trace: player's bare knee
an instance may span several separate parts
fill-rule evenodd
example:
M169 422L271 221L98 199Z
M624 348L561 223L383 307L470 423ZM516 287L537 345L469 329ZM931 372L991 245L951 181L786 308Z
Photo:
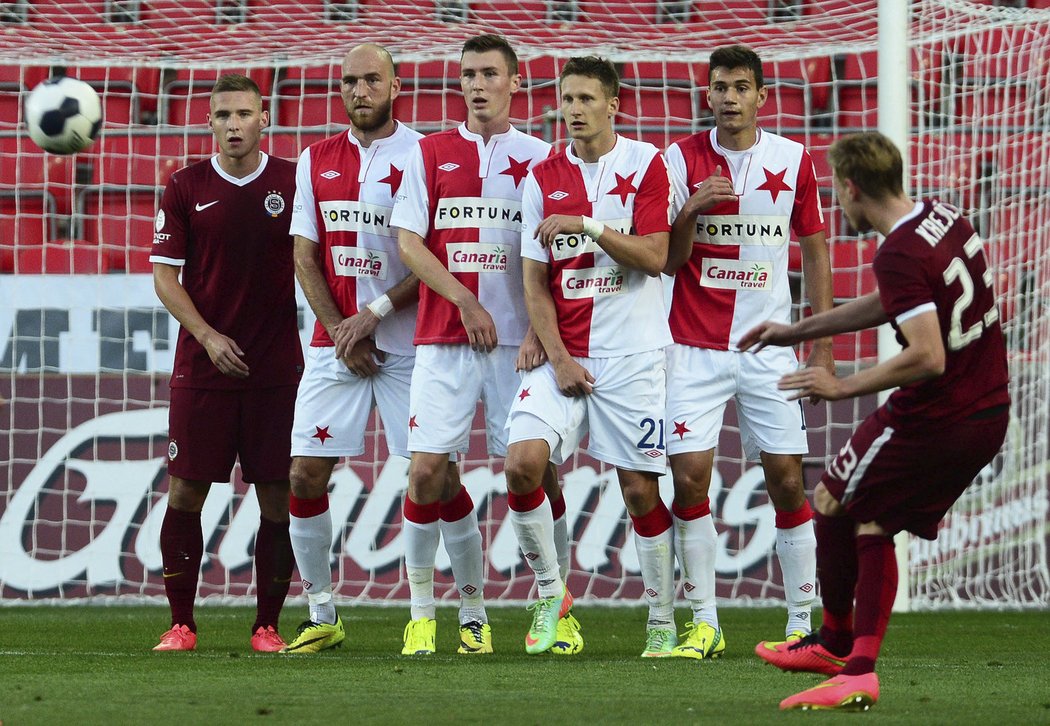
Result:
M538 461L519 449L512 447L505 462L504 472L506 477L508 491L517 495L524 495L532 492L542 484L547 461Z
M326 493L334 464L334 460L331 464L328 460L304 457L293 457L289 476L291 493L299 499L318 499Z
M628 512L633 516L643 516L651 511L658 504L659 496L659 489L656 481L642 476L632 477L625 477L621 476L620 481L621 492Z
M845 511L841 504L836 500L821 482L817 486L814 492L814 505L816 510L822 515L835 517L844 515Z
M189 512L201 512L210 488L210 482L188 480L172 476L169 483L168 506L174 510Z
M701 468L686 466L676 466L672 463L672 469L675 501L681 506L687 507L699 504L708 498L711 479L711 471Z
M447 468L448 455L422 454L417 453L412 456L409 472L409 497L417 504L426 505L440 500L446 486L448 472Z

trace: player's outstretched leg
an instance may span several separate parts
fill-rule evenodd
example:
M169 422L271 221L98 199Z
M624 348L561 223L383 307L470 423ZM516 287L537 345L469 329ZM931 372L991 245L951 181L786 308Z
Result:
M797 672L809 672L833 675L841 673L846 661L845 657L836 655L825 646L818 631L800 639L775 642L763 641L756 646L755 651L760 658L784 671Z
M781 701L780 710L827 710L834 709L867 711L879 698L879 683L875 672L855 676L838 675L820 684Z

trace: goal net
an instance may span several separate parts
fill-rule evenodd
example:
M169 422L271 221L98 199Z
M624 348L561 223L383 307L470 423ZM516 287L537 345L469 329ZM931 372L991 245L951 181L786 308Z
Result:
M913 3L909 34L910 102L907 108L879 110L875 1L721 0L710 2L456 2L226 2L219 0L120 2L93 1L0 3L0 377L0 603L161 599L159 531L166 503L167 388L178 327L154 295L148 257L156 204L172 171L214 153L205 118L211 85L221 72L244 72L259 83L272 118L263 151L293 159L306 145L345 128L346 116L338 92L339 60L352 41L384 42L399 60L404 89L394 108L398 118L423 132L451 127L466 115L457 77L461 41L479 32L500 32L513 42L522 60L523 87L511 105L514 125L558 144L565 140L558 109L557 72L570 54L599 53L618 62L623 80L617 131L661 146L711 126L705 91L709 50L733 42L749 43L764 57L769 100L761 112L762 127L806 143L814 157L827 219L836 301L847 300L875 289L869 266L878 241L848 230L832 190L825 150L842 133L878 127L879 112L909 114L910 187L916 196L936 196L964 207L987 242L1010 351L1013 418L1006 447L948 517L937 541L909 545L911 607L1048 605L1048 417L1050 413L1050 148L1050 11L939 0ZM338 467L332 480L333 562L340 597L375 602L402 601L409 591L401 567L400 513L408 462L387 454L382 436L372 427L365 455ZM744 460L732 405L721 437L711 492L718 533L718 597L738 604L771 602L783 596L772 511L759 467ZM573 546L571 589L581 597L637 603L643 595L629 524L613 472L580 452L561 469ZM215 601L239 602L254 596L251 556L260 509L237 472L232 483L215 483L203 514L206 550L199 595ZM71 158L44 154L27 139L21 108L28 89L54 73L76 76L96 86L102 97L106 124L95 146ZM480 418L461 470L483 522L490 599L525 600L533 583L508 522L501 461L486 458ZM875 402L869 398L807 408L811 452L804 462L809 487ZM879 356L874 332L836 337L835 354L842 374L872 365ZM449 562L439 550L438 595L455 599ZM792 250L797 315L806 314L798 249ZM304 342L312 322L302 298ZM671 478L662 478L662 494L670 501Z

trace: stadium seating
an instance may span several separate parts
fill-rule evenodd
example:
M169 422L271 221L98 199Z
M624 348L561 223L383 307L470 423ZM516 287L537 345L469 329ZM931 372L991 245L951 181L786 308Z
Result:
M152 245L153 223L163 188L158 186L142 185L119 185L115 186L91 185L82 189L77 198L77 208L73 221L73 229L76 236L100 247L110 257L114 269L125 269L129 272L148 272L151 268L147 258Z
M54 240L41 245L21 248L17 252L16 271L21 274L97 274L109 272L111 268L109 255L105 254L102 249L83 240Z
M15 272L15 252L25 248L40 247L49 239L55 239L57 232L54 201L45 190L20 190L0 189L0 272Z
M268 97L273 89L273 68L224 68L220 70L210 69L206 70L168 69L163 72L162 92L159 104L159 124L183 127L200 127L206 124L209 111L210 91L218 77L227 73L241 73L247 75L257 83L264 98Z

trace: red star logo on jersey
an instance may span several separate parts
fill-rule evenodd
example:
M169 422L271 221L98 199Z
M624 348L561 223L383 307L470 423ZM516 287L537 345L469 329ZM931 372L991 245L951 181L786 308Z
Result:
M783 181L787 170L786 168L778 173L773 173L768 170L763 168L766 177L766 181L755 189L759 190L763 190L767 191L771 194L772 202L776 203L779 193L783 191L792 191L794 190Z
M674 424L675 428L671 435L679 435L681 441L683 439L685 434L692 431L686 427L686 421L679 422L675 421Z
M403 171L398 169L391 164L389 173L386 178L379 180L379 183L386 183L390 185L391 193L392 197L396 195L401 184L403 176Z
M410 431L420 426L416 423L416 418L414 414L413 416L411 416L408 424Z
M514 180L517 188L521 183L528 173L528 159L522 161L518 161L513 158L508 156L508 167L499 174L511 176Z
M526 398L530 396L530 388L525 388L519 393L518 397L522 402Z
M315 434L311 437L318 439L323 446L327 440L334 437L329 434L329 427L323 427L315 426Z
M614 174L617 181L617 185L606 194L620 196L622 205L626 205L628 196L639 191L632 183L635 172L632 172L629 176L623 177L618 174Z

